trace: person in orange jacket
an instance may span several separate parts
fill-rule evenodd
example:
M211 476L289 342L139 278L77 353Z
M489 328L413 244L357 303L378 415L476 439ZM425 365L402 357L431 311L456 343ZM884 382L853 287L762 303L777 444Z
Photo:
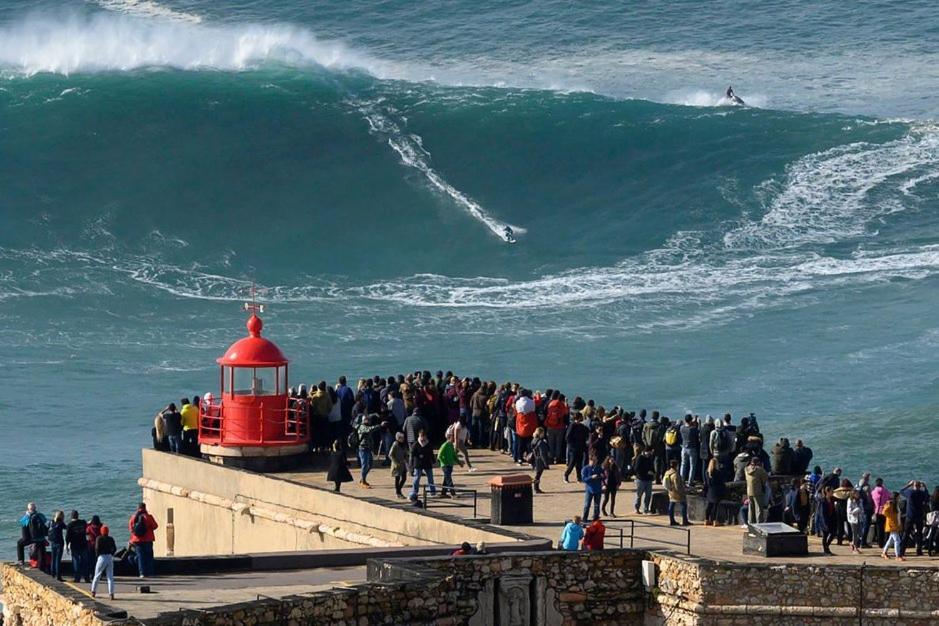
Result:
M155 576L155 563L153 553L153 544L155 540L154 532L159 526L151 514L147 511L146 504L142 502L138 506L137 510L129 519L128 526L131 536L130 543L135 546L139 577L142 578Z

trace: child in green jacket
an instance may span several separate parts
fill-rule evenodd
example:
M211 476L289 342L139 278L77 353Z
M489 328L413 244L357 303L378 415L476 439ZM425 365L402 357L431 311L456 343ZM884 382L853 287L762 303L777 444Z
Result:
M443 483L441 493L441 497L452 497L456 495L452 478L453 467L457 462L462 467L463 461L458 459L454 441L455 437L452 432L447 435L446 440L439 449L437 458L443 473Z

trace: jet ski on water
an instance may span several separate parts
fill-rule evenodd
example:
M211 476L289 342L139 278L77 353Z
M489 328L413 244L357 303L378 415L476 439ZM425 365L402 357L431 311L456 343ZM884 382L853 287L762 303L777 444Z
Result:
M726 91L726 98L729 103L735 106L746 106L744 100L735 94L731 86L729 86Z
M504 240L508 243L516 243L517 241L516 237L514 236L514 232L512 228L508 226L505 226L502 235Z

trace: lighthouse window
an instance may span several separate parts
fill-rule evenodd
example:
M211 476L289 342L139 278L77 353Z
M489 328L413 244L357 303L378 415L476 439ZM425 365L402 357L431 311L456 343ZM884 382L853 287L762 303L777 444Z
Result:
M234 395L254 395L258 396L273 395L276 393L277 383L277 368L234 368Z

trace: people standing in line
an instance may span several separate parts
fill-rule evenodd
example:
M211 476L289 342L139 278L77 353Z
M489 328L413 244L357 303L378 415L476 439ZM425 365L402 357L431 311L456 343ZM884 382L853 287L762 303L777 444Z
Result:
M545 492L540 488L542 476L545 470L549 468L549 462L551 455L547 439L545 428L539 426L535 431L532 441L531 459L531 463L535 473L533 484L534 492L538 494L542 494Z
M653 449L642 446L637 446L638 453L635 459L633 469L636 490L634 506L635 513L639 515L641 503L643 514L649 514L651 505L654 476L654 470Z
M599 516L595 516L592 522L584 531L584 535L582 541L583 549L589 551L604 550L606 528Z
M102 575L106 576L109 596L109 600L114 600L114 566L113 559L117 549L114 539L110 535L108 526L102 526L100 530L100 535L97 537L94 552L96 559L94 576L91 583L91 594L92 598L96 598L97 588L98 584Z
M712 457L708 464L706 476L706 498L707 502L705 514L705 525L712 526L720 526L722 524L718 518L718 510L720 502L724 498L726 490L723 474L718 461L716 457Z
M753 456L745 471L747 495L749 499L748 523L753 524L765 522L769 494L768 475L764 469L759 458Z
M459 463L462 467L463 461L458 458L455 445L455 434L452 430L447 433L446 439L438 450L437 459L440 465L443 475L441 493L441 497L451 497L456 496L455 486L452 477L454 464Z
M54 511L52 523L50 521L48 536L51 554L51 573L57 580L62 581L61 570L61 564L65 548L65 534L67 527L63 510Z
M574 516L573 520L569 521L564 527L559 542L559 549L567 551L576 551L580 549L580 543L584 536L584 530L581 523L582 519L580 516Z
M614 462L612 458L608 457L603 463L604 475L605 491L602 502L601 509L604 516L609 515L616 518L615 510L617 493L622 481L622 473L618 464ZM609 503L609 514L606 510Z
M679 461L676 459L671 459L669 463L669 469L665 474L663 478L663 484L668 496L668 513L671 527L680 525L675 518L675 510L677 504L680 508L682 519L681 526L687 526L691 525L687 516L686 485L679 472Z
M575 477L579 482L583 468L584 458L590 433L588 428L583 422L583 416L579 413L574 413L572 422L568 427L565 435L565 439L567 446L567 466L564 475L564 482L570 482L569 477L572 471L576 470Z
M21 537L17 542L17 560L22 564L25 560L25 548L32 545L36 553L38 565L42 571L46 571L45 549L47 544L48 526L48 520L38 509L34 502L27 503L25 514L20 519Z
M679 430L681 443L681 455L680 474L686 485L689 486L696 480L700 453L700 430L698 424L691 414L687 414Z
M906 502L902 542L904 557L906 547L912 541L916 545L916 556L923 556L923 544L925 517L929 501L929 495L924 484L917 480L912 480L899 492Z
M585 488L584 512L581 519L587 519L591 502L593 505L593 517L599 516L601 503L603 471L596 458L592 457L589 460L588 465L583 468L581 475Z
M433 448L425 431L419 431L417 440L410 449L410 466L413 478L412 488L408 498L413 502L418 502L418 492L420 485L421 477L426 475L429 490L432 496L436 494L436 487L434 483L433 469L434 459Z
M334 483L334 492L340 493L342 483L351 482L353 478L349 469L346 449L338 439L332 443L332 451L330 457L330 462L326 477L328 482Z
M153 544L155 540L154 532L159 526L155 519L147 510L146 503L140 502L136 511L129 519L128 526L131 535L130 542L135 546L139 578L151 577L155 575L155 564L153 552Z
M905 561L904 552L900 534L902 527L900 521L899 498L899 492L893 492L890 499L884 505L882 512L884 519L884 529L888 536L886 541L882 550L882 556L885 560L889 558L888 553L889 548L893 545L895 554L897 561Z
M73 582L78 583L84 577L86 583L91 581L87 574L88 564L92 559L88 546L86 533L87 527L87 522L79 517L78 511L72 510L65 534L66 544L66 549L71 555L73 575Z
M408 457L409 453L404 433L398 431L395 436L395 441L392 445L389 454L391 461L391 473L393 477L396 497L400 499L405 498L402 489L406 481L408 473Z

